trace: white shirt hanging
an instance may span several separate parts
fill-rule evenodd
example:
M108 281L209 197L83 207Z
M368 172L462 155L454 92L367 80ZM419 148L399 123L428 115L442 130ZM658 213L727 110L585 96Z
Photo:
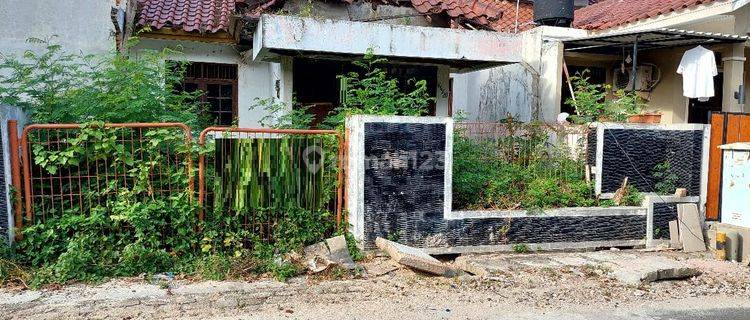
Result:
M701 46L698 46L692 49L687 50L684 54L677 70L677 73L682 75L683 79L683 96L690 98L697 98L704 100L714 96L714 84L713 77L718 74L714 52Z

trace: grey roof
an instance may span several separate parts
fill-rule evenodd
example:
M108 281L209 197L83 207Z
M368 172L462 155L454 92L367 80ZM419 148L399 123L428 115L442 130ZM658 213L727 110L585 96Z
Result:
M726 43L741 43L750 40L750 37L731 34L714 33L677 29L662 28L664 29L659 29L640 31L621 32L567 40L563 41L565 46L565 50L571 52L602 53L607 53L618 52L623 48L631 48L637 38L639 51L657 49L688 46L707 45Z

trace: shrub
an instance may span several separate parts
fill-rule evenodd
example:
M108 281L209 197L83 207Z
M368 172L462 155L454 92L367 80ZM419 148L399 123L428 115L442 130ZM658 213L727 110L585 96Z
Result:
M497 210L514 209L540 209L562 207L584 207L609 204L605 201L598 201L594 196L593 185L584 181L584 165L582 161L574 159L569 153L567 146L549 145L549 138L543 127L534 123L525 125L510 124L509 136L495 140L481 141L465 137L461 131L457 130L454 140L453 171L453 209L493 209ZM640 194L635 191L630 197L628 203L633 203Z
M352 72L338 76L342 84L342 105L334 110L325 120L326 126L341 129L347 116L359 114L374 115L392 115L419 116L427 113L427 108L435 99L429 95L426 80L411 79L408 84L412 87L411 91L404 91L399 88L398 80L389 76L386 71L380 67L387 59L375 56L372 49L369 49L361 60L354 61L353 64L362 70L358 72Z
M29 43L40 47L40 53L29 50L20 57L8 55L0 59L0 103L22 107L34 123L80 123L99 121L115 123L130 122L182 122L194 127L206 125L206 119L200 119L201 109L196 98L200 93L187 93L179 89L182 81L186 65L185 61L168 61L168 57L179 56L179 52L167 49L161 51L143 50L134 55L115 52L103 55L86 55L66 53L60 45L49 40L29 39Z
M669 161L665 161L658 164L653 168L652 175L655 181L654 187L654 191L659 194L671 194L675 192L680 177L676 174L674 172Z
M622 90L617 90L614 94L614 99L608 99L608 95L611 90L611 86L607 84L603 85L589 83L588 70L571 77L573 83L575 99L570 98L565 102L571 105L575 108L576 114L570 117L577 123L582 124L598 121L607 121L624 122L631 115L639 114L645 105L642 99L635 93Z

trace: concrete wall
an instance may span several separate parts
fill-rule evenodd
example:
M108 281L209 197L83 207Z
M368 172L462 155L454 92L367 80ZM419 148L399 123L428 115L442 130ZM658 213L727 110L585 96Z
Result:
M539 106L539 76L524 64L517 63L509 65L470 73L453 75L453 107L454 115L459 111L465 112L468 121L495 122L511 116L515 119L526 122L530 121L538 116Z
M62 45L66 50L71 52L98 53L106 52L114 48L114 27L110 17L110 9L114 4L114 0L1 0L0 5L0 52L5 53L20 54L29 48L25 40L30 37L45 38L55 35L59 36L55 41Z
M647 234L647 207L587 208L566 208L528 212L524 210L492 211L451 211L452 185L452 120L447 118L356 116L347 119L347 128L350 132L348 171L350 175L347 185L350 230L366 249L372 249L376 237L397 238L400 243L421 248L433 254L510 250L513 244L526 244L533 250L540 250L644 245ZM446 151L439 155L431 153L444 147ZM433 166L442 162L445 166Z
M527 64L533 72L539 75L539 86L538 90L540 94L539 120L552 123L556 121L556 117L560 113L561 105L563 62L564 47L560 40L569 38L586 36L587 32L583 30L567 28L549 27L544 26L532 29L522 34L523 42L522 56L523 62Z
M682 81L682 76L676 73L681 57L688 48L674 48L672 49L660 50L642 53L639 60L645 63L652 63L658 66L661 70L661 81L650 94L646 93L640 95L647 98L648 107L647 111L658 111L662 113L662 118L661 123L669 124L672 123L686 123L688 118L687 107L688 99L683 96Z
M253 109L256 98L277 98L290 103L292 82L291 69L291 61L283 60L279 63L255 62L245 62L238 51L231 45L214 44L194 42L147 39L143 39L133 50L147 49L158 50L168 47L178 50L184 54L173 57L176 59L184 59L189 61L234 64L238 65L238 108L239 126L244 127L260 127L259 121L267 114L260 108Z

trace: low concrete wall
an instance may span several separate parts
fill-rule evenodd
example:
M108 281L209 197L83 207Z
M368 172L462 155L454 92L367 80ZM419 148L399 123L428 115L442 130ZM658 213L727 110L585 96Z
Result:
M649 213L647 207L565 208L537 211L451 211L452 161L452 120L447 118L355 116L347 119L348 145L348 205L350 229L366 249L373 249L376 237L389 238L407 245L423 248L432 253L451 253L508 250L517 244L524 244L531 250L574 249L598 247L646 245ZM423 166L425 160L437 158L445 167Z
M679 204L693 203L699 206L701 198L697 196L684 197L649 195L644 200L644 204L647 209L647 227L646 246L655 246L668 243L670 238L669 231L669 222L678 219L677 206ZM705 221L705 215L701 220Z
M727 224L719 223L713 223L711 228L708 232L708 236L710 248L716 249L716 237L715 235L717 231L725 232L737 232L739 236L738 239L740 243L739 246L740 255L739 256L741 260L739 262L747 263L750 262L750 228L745 228Z

